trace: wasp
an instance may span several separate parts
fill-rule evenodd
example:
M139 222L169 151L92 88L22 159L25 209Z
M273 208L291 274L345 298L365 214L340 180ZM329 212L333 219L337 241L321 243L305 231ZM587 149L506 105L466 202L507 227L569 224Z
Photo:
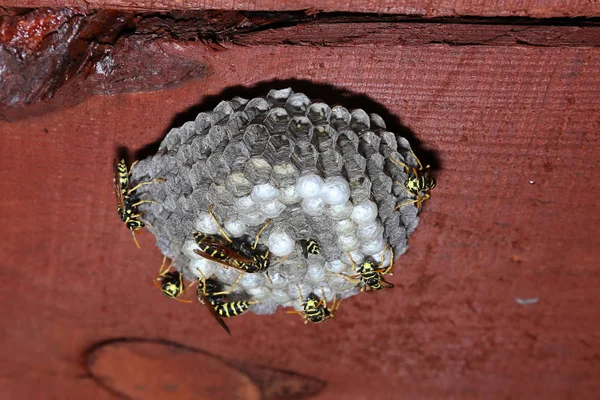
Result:
M394 288L393 284L386 281L383 276L389 273L393 267L393 250L391 246L389 246L390 252L390 265L385 268L382 267L383 261L378 265L369 260L365 260L357 267L350 254L348 255L358 275L348 276L339 273L339 275L352 282L358 284L362 283L361 291L376 291L385 288Z
M342 299L334 298L331 308L328 308L326 302L326 298L323 288L322 291L322 299L313 293L310 293L306 301L302 300L301 286L297 285L299 293L299 303L304 311L287 311L287 313L294 314L300 314L304 319L305 324L309 322L315 323L319 323L334 317L338 309Z
M269 220L263 225L256 235L254 241L250 244L245 240L231 239L222 228L213 213L214 205L210 205L209 213L216 225L221 235L213 234L205 234L201 232L194 232L193 236L199 248L194 250L195 253L207 259L221 264L227 267L232 267L241 271L249 273L256 273L265 271L270 266L269 251L265 245L266 250L262 250L257 249L259 238L271 221Z
M412 199L406 202L401 203L395 207L394 211L396 211L403 206L416 203L417 209L421 208L422 203L430 198L430 191L435 188L436 184L435 180L425 171L431 167L428 165L424 167L411 149L411 153L418 164L418 168L410 167L406 164L399 161L390 155L390 158L394 163L403 168L408 175L407 179L403 182L398 182L411 197Z
M159 288L166 297L171 298L184 303L192 303L189 300L179 299L189 288L184 288L183 275L177 270L169 272L173 264L173 259L170 264L170 265L165 268L166 260L166 256L164 256L163 261L159 270L159 276L153 282L155 286ZM160 282L160 285L157 283Z
M160 178L150 181L140 183L133 187L130 187L130 181L131 169L128 168L123 158L119 163L114 159L113 169L114 173L113 178L114 191L117 203L118 215L132 233L133 239L137 247L141 248L134 233L142 228L146 225L141 219L142 213L137 213L137 207L142 204L149 203L157 203L156 201L150 200L140 200L136 201L132 196L134 192L142 186L160 182L165 182L165 179ZM137 162L131 165L133 167Z
M250 305L258 303L258 301L239 300L235 301L227 301L226 296L231 293L241 278L241 273L238 278L227 291L221 291L221 284L214 278L206 279L200 269L196 269L201 273L202 277L198 279L197 292L198 300L207 307L212 315L226 332L231 335L230 330L222 318L226 318L240 315L244 313L249 309Z
M321 253L319 243L313 239L307 239L309 240L303 239L299 241L301 245L303 253L305 258L308 258L308 254L311 254L318 255Z

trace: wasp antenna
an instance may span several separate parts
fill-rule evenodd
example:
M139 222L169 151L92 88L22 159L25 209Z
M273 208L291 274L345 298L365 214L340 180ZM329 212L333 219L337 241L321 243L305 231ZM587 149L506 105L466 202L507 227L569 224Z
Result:
M138 241L137 240L136 236L134 231L132 231L132 236L137 248L140 249L141 249L141 248Z

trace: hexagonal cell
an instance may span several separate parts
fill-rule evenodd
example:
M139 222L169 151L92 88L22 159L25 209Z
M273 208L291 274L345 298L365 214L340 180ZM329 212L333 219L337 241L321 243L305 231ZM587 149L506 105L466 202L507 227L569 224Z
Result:
M222 144L226 144L229 138L229 130L225 127L216 125L210 128L208 134L204 138L205 145L209 147L214 151Z
M342 170L343 166L343 159L341 155L334 150L318 153L317 169L325 176L331 176L339 174Z
M248 123L249 118L246 113L242 111L238 111L233 113L230 117L229 122L228 120L227 127L236 135L240 132L244 130Z
M290 163L277 164L273 166L273 170L272 177L275 181L278 187L284 187L292 185L296 182L299 175L299 171Z
M207 158L206 165L205 174L213 181L223 180L230 172L230 167L220 154L213 154Z
M239 197L247 195L252 191L253 185L246 177L244 173L239 172L237 173L233 173L227 177L225 185L227 189L231 191L234 196Z
M284 108L273 108L266 116L264 122L265 127L268 129L271 134L280 134L285 132L290 120L290 116Z
M235 169L239 170L245 163L250 157L250 153L247 148L245 144L241 141L236 142L232 141L227 145L223 151L222 156L225 161L230 167L231 169Z
M290 115L295 116L302 116L306 115L308 107L311 103L310 99L305 95L301 93L295 93L290 95L285 104L284 107Z
M368 114L364 110L360 109L356 109L351 112L351 118L350 125L355 131L360 132L370 129L370 119Z
M284 135L272 135L269 139L266 146L263 156L271 165L277 164L288 161L293 148L293 141Z
M294 138L296 140L304 140L311 141L313 133L313 126L309 119L305 117L301 116L296 116L291 119L287 128L287 134Z
M232 105L227 101L221 101L213 110L213 120L215 124L224 124L228 122L229 118L234 111Z
M373 130L374 129L380 129L384 130L387 129L386 123L380 115L375 113L370 113L369 116L370 120L370 124Z
M230 104L234 111L242 111L248 102L248 99L247 99L240 97L234 97L231 101L230 99Z
M249 101L245 106L244 110L248 118L249 123L261 123L264 119L267 113L271 108L269 103L263 98L254 98Z
M298 170L302 172L312 171L315 172L317 171L316 164L318 157L318 153L310 143L306 141L300 141L295 144L291 157L291 161Z
M246 145L250 151L252 156L256 156L261 154L265 151L270 135L267 129L262 125L254 124L247 127L243 135L243 140Z
M334 128L338 129L346 126L350 123L351 119L351 115L349 111L345 107L341 106L336 106L332 108L332 112L330 118L330 123Z
M269 181L271 175L272 169L271 165L263 158L259 157L251 157L246 163L245 167L244 172L249 181L255 184L260 184L265 183Z
M180 127L180 134L181 142L183 143L187 143L190 139L196 135L195 121L189 121L185 123Z
M269 91L266 97L269 102L275 107L280 107L284 105L293 92L292 88L284 88L286 89L276 90L274 89Z
M206 135L212 126L213 124L212 113L203 112L198 114L194 121L195 129L197 135Z
M329 126L316 126L313 131L313 136L311 142L319 152L324 152L332 150L334 147L334 145L337 141L338 133L334 129Z
M320 102L314 103L309 105L306 115L314 125L325 125L329 123L330 117L332 113L331 108L327 104Z

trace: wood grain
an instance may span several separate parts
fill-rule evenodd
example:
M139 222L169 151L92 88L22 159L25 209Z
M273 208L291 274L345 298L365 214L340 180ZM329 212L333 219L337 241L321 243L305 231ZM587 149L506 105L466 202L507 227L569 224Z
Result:
M600 168L600 49L445 45L343 48L281 46L239 47L234 50L199 54L193 44L176 49L190 59L202 59L211 66L207 76L174 89L154 92L91 97L74 107L12 123L0 122L4 142L0 148L0 221L4 233L0 248L4 257L0 287L3 303L0 393L9 398L63 399L68 398L114 399L86 375L81 354L96 342L117 337L165 338L232 359L287 369L328 381L325 389L316 399L358 398L595 399L600 393L600 319L600 227L600 182L594 177ZM118 145L138 150L161 138L174 123L180 124L200 110L235 95L248 95L289 84L325 101L344 102L346 92L363 95L350 98L350 107L360 106L385 114L391 129L410 128L423 156L432 151L440 166L435 173L438 183L423 211L421 224L411 239L409 251L397 263L393 290L364 294L343 302L336 318L318 326L305 326L300 319L280 312L270 317L247 315L229 321L234 336L225 337L203 307L168 301L150 284L162 260L149 234L139 236L143 249L138 251L116 214L111 184L111 163ZM519 299L538 299L535 304L520 304Z
M600 2L584 0L511 0L499 2L484 2L476 0L435 0L426 2L410 0L302 0L290 1L266 0L159 0L31 0L1 0L0 5L14 7L54 7L107 8L138 10L209 9L265 11L301 10L308 9L329 12L350 12L399 14L429 17L454 16L520 16L538 18L588 16L600 16Z

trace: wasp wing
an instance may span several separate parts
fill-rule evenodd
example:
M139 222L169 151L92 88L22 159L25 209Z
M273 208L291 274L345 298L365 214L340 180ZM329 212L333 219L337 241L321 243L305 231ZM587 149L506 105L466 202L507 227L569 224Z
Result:
M211 314L214 318L229 335L231 335L230 331L228 327L222 318L218 313L208 298L204 293L198 293L201 298L200 302L204 304L209 310Z
M114 191L118 207L120 211L125 209L125 202L123 197L122 184L120 175L118 169L118 163L115 158L113 165L113 181Z

